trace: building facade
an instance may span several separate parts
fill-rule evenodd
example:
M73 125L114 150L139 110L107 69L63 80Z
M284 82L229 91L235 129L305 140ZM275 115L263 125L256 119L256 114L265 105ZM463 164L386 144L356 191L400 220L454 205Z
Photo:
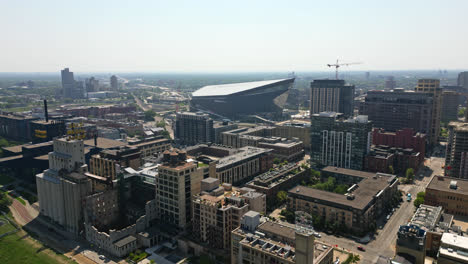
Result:
M452 121L456 121L458 118L458 110L460 99L463 95L454 91L443 91L442 96L441 121L445 123Z
M462 87L466 90L468 90L468 71L464 71L466 72L460 72L458 75L457 81L457 85Z
M368 121L367 116L361 116L351 119L340 119L340 114L333 112L321 112L323 113L311 115L311 151L310 153L311 161L318 166L328 166L326 165L362 170L365 156L369 153L371 144L371 137L372 123Z
M365 101L360 104L359 109L359 114L367 116L372 121L375 128L381 128L393 132L407 128L410 128L417 132L423 133L431 138L432 124L432 119L433 99L431 94L419 92L405 92L402 88L391 91L368 91Z
M468 180L439 176L435 176L426 187L425 204L432 206L442 206L445 212L451 214L459 216L468 216L468 208L466 205L468 202Z
M440 127L442 104L442 89L440 86L440 80L436 79L420 79L415 89L416 92L421 92L430 94L433 98L432 103L431 129L427 134L429 135L430 143L433 144L437 143L439 138L440 132Z
M288 208L293 211L303 211L319 217L329 222L338 224L346 228L355 232L366 232L376 226L376 221L378 217L385 213L388 208L390 200L394 197L398 190L398 181L394 175L378 173L372 173L334 167L327 167L322 170L322 177L335 177L337 184L353 184L346 194L340 194L311 188L304 186L300 186L294 187L288 191Z
M449 123L448 128L448 135L446 151L445 166L445 175L452 177L459 178L468 179L468 165L467 161L468 143L468 124L464 122L458 122L454 121Z
M330 264L334 261L333 256L334 250L331 246L315 240L313 233L310 229L304 228L295 229L275 222L268 221L260 224L260 217L258 213L250 211L241 219L241 226L233 231L231 237L232 244L231 255L231 264L252 264L256 263L263 264L273 263L294 264Z
M194 145L204 143L208 143L213 142L214 138L213 120L209 116L208 114L197 113L188 112L176 113L175 137L181 144L186 145Z
M251 179L255 176L267 170L273 166L272 162L271 151L273 150L247 146L239 149L240 151L232 155L219 159L216 164L216 176L221 182L226 183L234 184L236 185L247 181Z
M354 113L354 99L355 87L352 85L345 85L345 80L314 80L311 84L311 103L310 114L317 114L323 112L334 112L343 113L347 117L352 117Z
M240 222L243 215L249 211L249 207L244 198L241 197L241 193L237 191L233 191L229 184L222 187L217 186L214 190L202 190L202 192L211 192L195 196L192 202L192 231L193 236L203 243L207 243L210 248L221 249L229 249L231 242L231 231L240 226Z
M119 87L118 80L117 76L113 75L110 78L110 82L111 90L114 91L118 91Z
M200 193L201 183L203 176L203 171L198 169L195 163L186 161L187 157L185 151L176 152L164 151L163 164L158 169L158 173L156 176L156 203L157 213L161 222L178 229L185 230L191 219L191 204L193 195Z
M84 97L84 89L83 82L79 81L75 81L73 73L69 71L69 68L64 68L66 69L61 70L61 75L63 94L61 95L66 98L79 99Z
M79 140L68 140L64 138L54 139L54 151L49 154L49 168L42 173L36 175L36 181L40 214L47 217L53 222L62 226L68 231L77 234L83 229L83 203L85 198L89 193L91 189L90 181L84 174L88 168L84 164L84 148L83 141Z

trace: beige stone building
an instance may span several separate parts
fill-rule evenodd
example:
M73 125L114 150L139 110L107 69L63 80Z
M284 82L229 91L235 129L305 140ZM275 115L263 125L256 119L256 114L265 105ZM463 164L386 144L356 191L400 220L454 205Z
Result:
M128 142L128 146L137 148L137 149L141 151L141 158L151 157L152 156L156 154L162 153L166 150L169 150L171 147L171 142L169 139L163 138L152 138L148 139L131 141Z
M231 241L231 231L239 226L241 218L248 210L258 210L263 213L266 209L266 196L251 189L243 188L240 189L234 188L229 184L223 184L220 188L218 179L208 178L202 181L202 191L200 195L195 196L192 202L192 234L195 239L206 244L211 248L222 249L229 249Z
M69 140L64 137L59 139L54 139L54 151L49 154L49 168L42 173L36 175L36 181L39 203L40 214L49 218L54 222L62 226L68 231L77 234L83 229L83 214L82 205L85 197L89 194L91 187L89 180L84 174L87 170L87 166L84 163L84 146L82 140Z
M158 216L162 222L171 225L180 229L185 229L191 218L191 203L193 195L200 193L201 187L201 182L203 178L205 167L197 168L197 163L187 161L186 151L164 151L163 164L158 169L158 173L156 176L156 203Z
M419 79L417 85L415 89L416 92L421 92L428 93L432 94L433 98L432 116L431 120L432 124L432 131L428 135L429 143L433 144L437 143L440 133L441 112L442 108L442 89L440 86L440 80L436 79Z

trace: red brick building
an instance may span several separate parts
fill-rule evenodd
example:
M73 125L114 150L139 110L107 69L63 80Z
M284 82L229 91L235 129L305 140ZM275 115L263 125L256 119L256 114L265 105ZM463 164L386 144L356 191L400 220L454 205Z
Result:
M421 133L416 133L413 129L409 128L405 128L401 130L394 132L387 132L383 129L378 128L374 128L372 132L372 145L383 145L391 147L395 147L405 149L413 149L414 152L419 152L420 162L424 161L426 146L426 135Z

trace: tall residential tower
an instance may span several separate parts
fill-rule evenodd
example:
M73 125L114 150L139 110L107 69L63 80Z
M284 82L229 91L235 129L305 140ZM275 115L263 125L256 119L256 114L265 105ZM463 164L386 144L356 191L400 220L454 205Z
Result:
M345 80L314 80L311 84L311 103L310 114L317 114L321 112L335 112L342 113L344 116L349 117L353 116L354 108L354 97L355 87L351 85L345 85Z

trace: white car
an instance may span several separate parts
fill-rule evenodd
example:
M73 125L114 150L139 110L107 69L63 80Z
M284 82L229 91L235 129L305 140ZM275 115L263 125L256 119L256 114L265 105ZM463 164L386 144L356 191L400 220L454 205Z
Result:
M99 255L99 259L102 260L106 259L105 258L105 256L103 255Z
M315 232L314 235L315 237L320 238L321 238L321 235L319 233Z

